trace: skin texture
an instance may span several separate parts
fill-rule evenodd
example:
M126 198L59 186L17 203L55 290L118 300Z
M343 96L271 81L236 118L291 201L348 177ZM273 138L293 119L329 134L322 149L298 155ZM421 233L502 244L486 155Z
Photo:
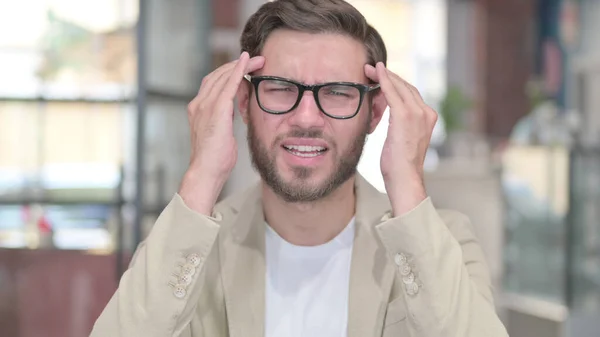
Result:
M355 213L354 174L363 148L365 137L374 131L388 105L390 109L390 125L381 160L381 166L391 204L395 215L401 215L411 210L426 198L423 182L423 163L437 114L424 103L418 91L380 63L375 67L366 64L366 49L360 42L346 36L332 33L312 34L286 30L276 30L268 37L261 55L251 59L243 52L239 59L219 68L205 78L198 95L188 106L192 137L192 152L190 167L181 184L180 194L191 209L209 215L215 202L237 159L237 147L233 135L233 100L237 96L238 108L248 128L248 143L254 164L263 179L263 207L266 219L270 226L289 242L299 245L317 245L332 240L347 224ZM251 85L243 79L243 74L279 76L307 84L342 81L366 84L377 81L382 89L366 95L358 115L351 119L339 120L328 117L319 110L311 92L306 92L297 108L289 113L282 115L268 114L260 109ZM323 155L307 160L291 154L281 145L319 145L327 148Z

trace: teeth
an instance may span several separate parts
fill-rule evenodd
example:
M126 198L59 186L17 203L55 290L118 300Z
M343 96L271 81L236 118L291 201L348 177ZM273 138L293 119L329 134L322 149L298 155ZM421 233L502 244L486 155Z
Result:
M316 152L309 153L295 152L289 151L293 154L300 157L310 158L311 157L315 157L320 155L320 153Z
M286 145L285 148L289 150L294 150L298 152L319 152L325 150L325 147L317 146L313 146L295 145Z

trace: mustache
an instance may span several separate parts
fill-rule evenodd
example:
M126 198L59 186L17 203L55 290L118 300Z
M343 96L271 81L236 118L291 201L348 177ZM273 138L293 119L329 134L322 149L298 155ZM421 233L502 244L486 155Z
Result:
M282 139L286 137L295 138L324 138L324 134L322 130L317 128L304 129L296 128L294 129L293 129L285 135L280 136Z
M273 142L273 146L276 147L286 138L296 138L313 139L317 139L324 140L328 144L328 148L332 149L336 148L335 141L330 137L326 136L322 129L318 128L297 128L297 127L284 134L282 134L276 137Z

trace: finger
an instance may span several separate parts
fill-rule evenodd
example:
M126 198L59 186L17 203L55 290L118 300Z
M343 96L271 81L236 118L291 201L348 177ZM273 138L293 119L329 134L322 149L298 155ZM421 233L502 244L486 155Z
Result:
M386 73L390 79L397 91L400 95L404 104L412 109L417 109L421 110L422 108L418 101L414 96L412 91L409 88L409 86L406 81L405 81L397 75L390 71L386 69Z
M438 116L437 112L424 102L424 100L422 96L416 87L412 85L403 79L398 75L388 70L388 72L393 82L400 83L398 86L404 85L408 90L412 94L413 100L407 102L407 105L414 107L415 111L420 111L424 113L427 120L430 124L434 124L437 122Z
M265 57L263 56L256 56L249 59L249 60L245 70L243 74L248 74L256 71L260 69L264 66L265 62Z
M227 100L233 100L237 93L240 84L247 70L254 71L262 67L261 58L257 58L253 62L253 64L250 64L249 56L247 52L243 52L238 63L232 71L227 81L220 94L220 98Z
M204 77L204 78L197 94L188 105L188 113L193 115L198 108L201 102L205 101L210 94L210 92L215 83L220 77L224 73L234 66L238 60L233 61L223 65L215 70L211 73Z
M216 71L212 75L209 79L206 84L206 89L203 94L200 98L208 101L208 105L215 101L222 91L224 86L222 80L223 78L227 79L231 76L231 72L240 61L243 55L248 53L242 53L238 59L231 62L221 67ZM261 67L264 63L264 57L258 56L250 59L251 64L250 65L254 71L257 67Z
M376 71L380 86L386 100L390 108L399 109L404 108L404 103L402 98L388 74L387 70L383 64L380 62L376 64Z
M406 87L410 93L416 105L422 108L426 105L422 97L417 89L412 85L398 75L390 71L389 72L391 77L394 82L399 86Z
M379 80L376 68L369 64L366 64L364 68L365 74L367 78L374 82L379 82Z
M413 95L414 98L420 103L424 103L423 99L420 93L416 87L405 81L405 85L406 85Z
M217 99L223 87L224 80L227 80L231 74L236 65L238 64L239 60L234 63L221 71L218 75L218 77L214 77L211 82L209 86L203 99L209 102L212 102Z
M203 82L204 82L201 87L198 95L201 99L205 99L211 96L215 83L219 81L219 78L228 73L235 67L239 60L235 60L220 67L207 76Z
M215 82L211 90L211 95L207 99L212 100L216 99L225 89L225 87L230 78L234 75L234 71L238 66L240 67L244 66L236 63L225 72L223 72ZM245 68L246 70L241 74L240 82L244 74L255 71L261 68L264 64L265 59L262 55L249 59ZM213 91L216 94L212 95ZM236 90L237 93L237 87Z
M206 102L210 96L212 89L221 76L228 71L230 71L237 62L237 59L221 66L213 71L213 72L205 76L202 80L202 84L201 84L197 94L188 105L188 114L193 115L197 111L200 106L201 102Z
M364 68L366 77L370 79L371 81L375 83L380 83L379 78L377 73L377 69L373 66L369 64L366 64ZM379 90L373 93L373 97L377 97L381 96L382 101L383 99L383 103L387 108L388 104L384 94L383 95L382 90Z
M197 96L192 100L188 106L188 110L192 111L192 112L197 110L201 102L206 102L206 106L212 106L213 102L217 99L231 75L233 70L238 64L244 53L238 59L223 65L205 77L205 78ZM248 72L252 72L260 69L264 65L265 59L263 56L256 56L249 60L245 70Z
M239 61L234 68L229 74L224 85L221 90L220 89L221 94L219 94L220 99L233 100L243 77L244 73L249 61L249 56L247 52L243 52L241 56Z
M219 92L224 89L222 85L216 85L216 83L223 83L219 80L224 77L228 79L232 71L238 63L239 59L224 65L216 71L210 77L206 83L207 90L205 90L205 95L201 96L203 98L211 99L217 90ZM264 65L265 59L263 56L256 56L249 60L244 73L248 73L253 72L259 69Z

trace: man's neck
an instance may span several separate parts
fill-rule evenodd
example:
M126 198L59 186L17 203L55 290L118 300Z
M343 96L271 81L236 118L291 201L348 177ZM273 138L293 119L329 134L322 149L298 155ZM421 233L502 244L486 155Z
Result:
M266 221L283 239L295 245L304 246L314 246L326 243L336 237L349 223L355 213L356 196L354 190L355 176L340 186L328 196L315 202L307 203L289 203L284 201L263 183L263 208Z

